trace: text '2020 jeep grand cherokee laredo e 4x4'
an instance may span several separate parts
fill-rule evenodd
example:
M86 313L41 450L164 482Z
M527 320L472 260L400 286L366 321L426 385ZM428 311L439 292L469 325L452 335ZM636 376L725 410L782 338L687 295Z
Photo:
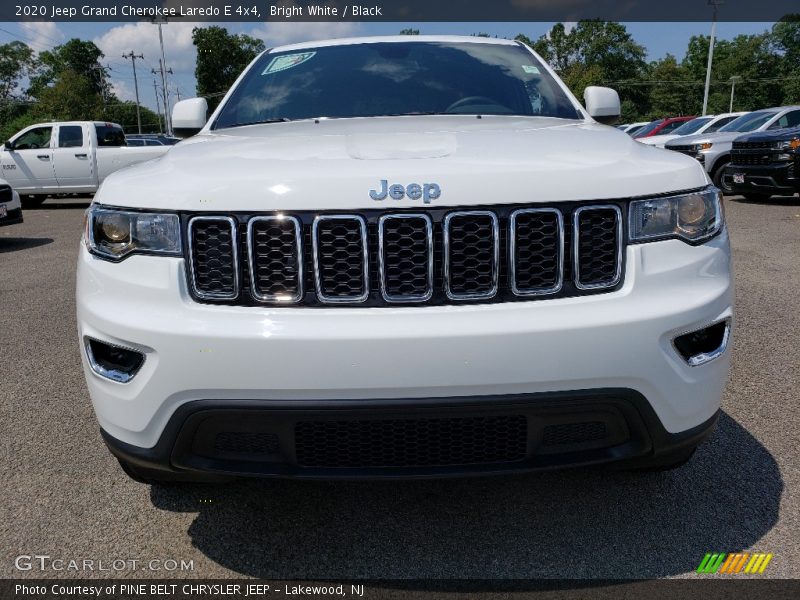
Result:
M424 36L329 41L275 48L255 59L206 123L204 100L190 99L175 107L175 129L203 129L156 161L118 172L106 180L89 210L77 275L78 326L87 383L105 441L129 474L144 481L227 476L359 477L424 476L502 472L617 461L630 466L670 466L685 460L715 424L728 371L733 298L729 246L718 193L696 160L643 145L601 123L620 114L615 91L589 87L585 110L544 62L523 44L500 40Z

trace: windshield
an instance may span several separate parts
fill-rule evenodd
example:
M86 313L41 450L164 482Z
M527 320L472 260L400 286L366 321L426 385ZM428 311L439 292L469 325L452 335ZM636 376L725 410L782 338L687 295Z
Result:
M535 56L522 46L479 43L409 42L378 42L324 47L262 55L237 87L212 126L216 129L258 123L324 117L337 118L424 114L467 114L540 116L573 119L583 118L568 97Z
M653 121L646 125L641 128L635 133L636 137L641 137L646 135L655 130L659 126L663 123L663 119L661 120Z
M726 132L748 132L756 130L777 114L774 112L760 111L744 115L732 121L723 127L719 129L719 133Z
M696 118L683 124L674 130L671 134L678 135L686 135L694 133L712 120L712 117L703 117L699 118Z

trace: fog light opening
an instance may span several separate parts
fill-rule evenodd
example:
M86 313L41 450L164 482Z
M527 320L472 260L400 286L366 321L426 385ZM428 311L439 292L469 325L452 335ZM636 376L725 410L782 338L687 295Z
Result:
M721 356L727 348L730 332L730 320L729 318L704 328L678 336L673 341L673 345L682 358L691 366L699 366L707 363Z
M137 374L145 360L145 355L141 352L100 341L86 336L84 340L87 357L91 368L98 376L120 383L127 383Z

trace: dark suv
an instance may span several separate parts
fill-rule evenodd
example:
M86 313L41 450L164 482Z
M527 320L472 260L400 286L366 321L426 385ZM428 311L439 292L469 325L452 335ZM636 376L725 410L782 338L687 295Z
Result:
M761 132L744 135L733 141L731 159L724 176L726 181L735 192L755 200L762 200L774 195L792 195L796 192L800 192L800 126L776 131Z

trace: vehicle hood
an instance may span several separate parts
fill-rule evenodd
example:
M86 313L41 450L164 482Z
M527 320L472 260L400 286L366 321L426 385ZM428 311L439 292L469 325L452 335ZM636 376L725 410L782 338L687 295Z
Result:
M794 138L800 137L800 127L793 128L788 128L770 131L756 132L741 135L735 140L744 142L747 141L760 142L777 141L790 140Z
M658 146L663 146L667 142L677 138L682 137L677 135L671 134L662 134L664 135L659 135L641 138L638 138L637 141L644 144Z
M667 143L667 147L674 145L690 145L708 142L711 142L717 144L730 143L744 134L740 132L716 132L708 134L699 134L684 136L678 138Z
M368 192L381 189L382 179L391 184L438 184L442 194L431 202L430 207L614 199L650 195L705 186L708 180L701 166L692 158L639 144L626 134L611 127L589 122L547 118L507 117L426 116L320 120L248 126L198 135L173 147L161 158L109 176L96 196L96 202L121 206L193 211L338 210L361 208L403 208L423 206L422 199L373 200Z

